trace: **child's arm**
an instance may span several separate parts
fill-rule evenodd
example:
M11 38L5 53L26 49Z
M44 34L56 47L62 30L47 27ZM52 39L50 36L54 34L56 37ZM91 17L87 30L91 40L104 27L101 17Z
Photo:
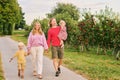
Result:
M11 58L10 58L9 62L10 62L15 58L13 57Z
M28 56L29 54L29 52L24 52L24 56Z
M16 57L18 53L16 52L12 58L10 58L9 62L10 62Z

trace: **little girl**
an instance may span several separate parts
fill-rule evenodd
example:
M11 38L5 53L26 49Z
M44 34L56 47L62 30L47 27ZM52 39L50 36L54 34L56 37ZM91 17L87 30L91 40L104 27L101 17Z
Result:
M63 46L64 48L64 42L62 41L67 39L67 37L66 24L64 20L60 20L59 24L61 28L59 33L58 36L60 40L61 49Z
M27 54L24 50L24 43L23 42L19 42L18 45L19 50L16 52L12 58L11 57L9 62L11 62L13 59L14 58L16 57L17 58L18 68L18 76L22 78L23 80L24 78L24 72L26 61L25 56L27 56Z

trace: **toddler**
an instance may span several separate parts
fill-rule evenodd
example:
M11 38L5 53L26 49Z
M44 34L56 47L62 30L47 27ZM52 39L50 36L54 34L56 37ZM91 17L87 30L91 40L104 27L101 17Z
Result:
M11 62L13 59L14 58L16 57L17 58L18 68L18 76L22 78L23 80L24 78L24 72L26 61L25 56L27 56L27 54L25 50L24 51L24 46L25 46L23 42L19 42L18 44L18 48L19 48L17 52L16 52L12 58L11 57L9 62Z
M64 20L60 20L59 24L61 28L59 33L58 36L60 40L61 49L63 46L64 48L64 41L62 41L67 39L67 37L66 24Z

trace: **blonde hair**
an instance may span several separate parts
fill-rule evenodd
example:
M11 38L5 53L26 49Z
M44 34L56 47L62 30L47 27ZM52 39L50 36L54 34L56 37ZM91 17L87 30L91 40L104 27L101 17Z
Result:
M23 42L19 42L18 45L19 46L23 46L24 47L25 46Z
M32 32L33 36L36 32L36 29L35 28L36 24L39 24L40 26L38 30L39 34L41 34L42 36L43 33L40 22L39 21L35 21L34 23L33 21L33 27Z
M66 26L66 22L64 20L60 20L59 24L60 26L63 22Z

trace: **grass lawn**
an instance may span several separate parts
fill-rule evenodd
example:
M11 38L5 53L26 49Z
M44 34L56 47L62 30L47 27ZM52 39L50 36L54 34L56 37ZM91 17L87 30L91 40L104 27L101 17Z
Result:
M120 80L120 61L115 60L112 56L106 55L99 55L95 54L95 51L91 50L93 51L85 52L77 52L72 50L74 49L65 49L64 59L63 66L65 66L79 74L85 77L90 80ZM26 43L27 42L27 38L26 38L23 36L16 34L12 36L12 38L18 41L22 41ZM46 54L46 56L50 57L52 55L50 54ZM22 34L24 33L23 31ZM16 33L18 33L17 31Z
M0 56L0 80L5 80L3 75L2 64L1 57L1 53Z
M86 77L90 80L120 80L120 61L116 61L112 56L102 55L97 55L93 53L91 54L88 52L83 53L71 52L68 50L65 51L64 66L65 66L73 70L79 74L80 74Z
M14 30L13 36L12 34L11 38L17 41L21 41L25 43L23 44L27 44L27 37L25 37L26 31L22 30L16 30L15 32Z

